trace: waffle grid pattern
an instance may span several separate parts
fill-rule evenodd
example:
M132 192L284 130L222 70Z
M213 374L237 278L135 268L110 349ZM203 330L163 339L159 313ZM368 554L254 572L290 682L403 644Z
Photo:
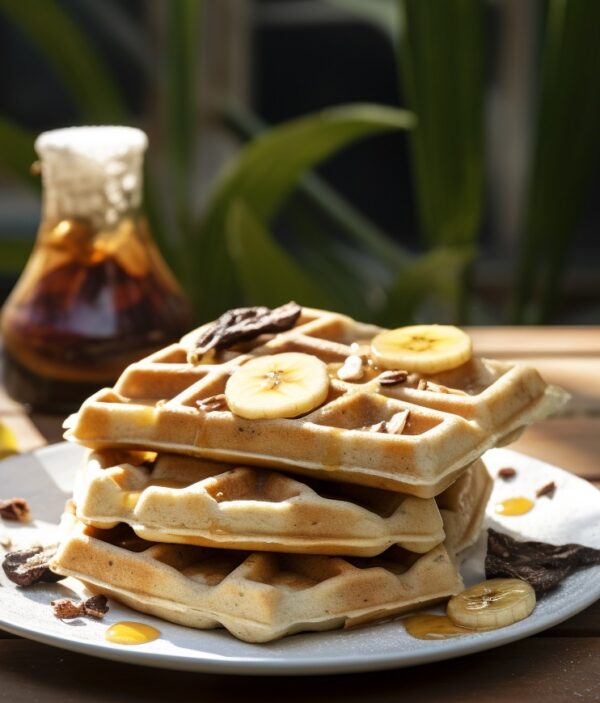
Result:
M487 449L505 442L525 425L550 413L565 401L559 390L546 386L535 370L518 364L476 359L453 371L421 378L422 384L380 385L377 370L366 366L364 378L357 382L341 381L335 372L350 354L367 354L369 341L380 329L334 313L305 309L297 325L288 332L261 338L217 355L211 352L197 365L188 364L187 357L200 330L190 333L177 343L129 367L113 389L105 389L92 396L69 421L66 437L92 448L114 447L152 449L194 455L216 460L279 468L295 473L389 489L427 498L438 494ZM203 411L202 402L223 394L228 377L238 365L255 356L295 350L315 355L330 366L330 394L322 406L298 419L247 420L234 415L225 407ZM410 413L402 434L376 433L368 429L404 410Z

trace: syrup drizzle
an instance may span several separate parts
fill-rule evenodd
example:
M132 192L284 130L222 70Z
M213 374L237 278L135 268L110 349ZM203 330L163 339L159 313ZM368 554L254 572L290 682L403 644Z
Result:
M520 496L518 497L509 498L495 505L495 512L498 514L508 516L519 516L528 513L534 506L534 502L527 498Z
M162 634L159 630L149 625L142 623L130 621L121 621L110 626L105 633L105 639L111 643L127 645L136 645L148 643L158 638Z
M474 631L455 625L448 616L425 614L412 617L404 620L404 624L408 633L415 638L429 640L435 640L448 639L461 636L472 633Z

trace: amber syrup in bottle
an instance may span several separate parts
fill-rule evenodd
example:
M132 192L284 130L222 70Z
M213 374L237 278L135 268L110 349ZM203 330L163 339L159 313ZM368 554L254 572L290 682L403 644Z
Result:
M141 165L146 142L144 133L127 128L90 127L54 131L41 136L35 146L41 156L44 181L44 214L34 249L24 271L3 309L1 322L4 362L4 383L10 396L38 410L67 413L77 409L83 400L101 387L112 385L128 364L179 338L191 325L190 307L182 291L156 247L141 210Z

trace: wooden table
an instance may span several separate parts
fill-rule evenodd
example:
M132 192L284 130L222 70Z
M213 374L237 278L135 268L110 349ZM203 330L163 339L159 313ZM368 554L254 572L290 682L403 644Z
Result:
M418 667L378 673L320 677L257 678L183 673L148 669L74 654L0 632L0 701L93 701L110 699L114 701L152 701L156 700L241 702L248 703L285 700L289 703L311 701L411 701L511 701L600 701L600 601L581 614L537 636L516 643L460 659ZM547 381L563 385L574 397L564 417L544 421L529 429L513 448L556 464L600 486L600 328L479 328L471 330L477 352L491 357L523 359L539 368ZM15 429L22 450L29 450L61 439L61 418L43 415L27 416L22 408L8 399L0 388L0 418Z

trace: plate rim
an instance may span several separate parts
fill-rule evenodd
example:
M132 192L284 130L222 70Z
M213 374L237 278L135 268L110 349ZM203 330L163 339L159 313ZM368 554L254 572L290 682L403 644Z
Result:
M207 673L264 676L309 675L322 675L383 670L413 666L451 659L482 651L488 650L526 638L564 622L591 605L600 598L600 580L596 590L591 589L558 617L546 616L524 625L525 621L495 631L476 633L472 636L440 641L431 641L431 651L408 652L404 650L371 654L353 654L331 658L313 654L295 659L289 656L282 658L229 655L213 655L200 649L196 656L153 652L123 646L74 640L6 621L0 612L0 627L11 634L66 650L111 661L120 661L141 666L152 666L165 669ZM79 451L85 449L69 442L59 442L7 458L2 462L27 461L28 457L35 457L70 451ZM596 490L587 480L547 462L510 449L500 448L492 451L532 462L540 468L551 468L567 475L569 481L575 481L592 490ZM303 634L316 637L324 633L314 632ZM377 622L370 625L377 628Z

